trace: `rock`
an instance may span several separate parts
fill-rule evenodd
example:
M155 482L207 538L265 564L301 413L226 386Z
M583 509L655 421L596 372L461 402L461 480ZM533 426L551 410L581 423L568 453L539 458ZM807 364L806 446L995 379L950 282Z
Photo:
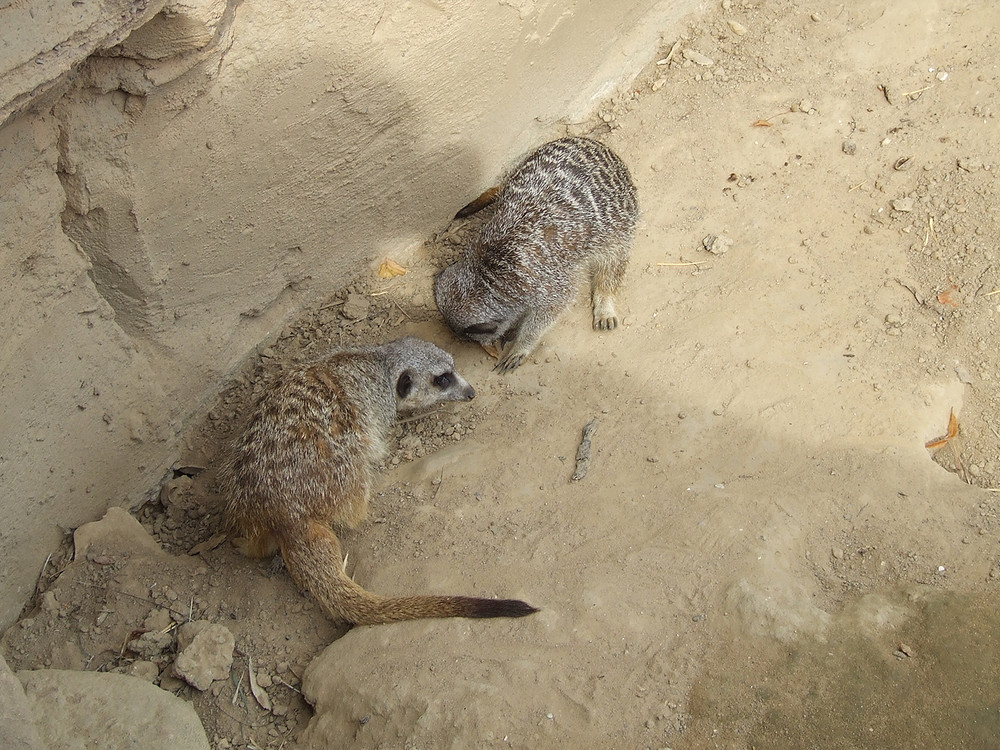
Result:
M56 88L84 61L96 51L105 48L155 16L162 6L160 0L135 4L130 0L112 0L108 2L81 4L77 6L52 6L33 8L30 3L4 4L4 54L0 66L0 122L4 122L12 113L22 111L34 100L52 88Z
M187 0L183 2L172 2L165 5L162 11L132 33L118 48L126 56L147 59L158 60L199 50L207 46L213 40L227 4L222 0Z
M893 209L901 212L910 212L914 209L915 202L913 198L904 197L902 198L892 200L891 203Z
M209 750L209 743L198 718L190 704L139 678L122 674L55 670L19 671L17 677L23 685L28 704L36 720L38 731L44 746L54 750L84 748L90 749L139 748L146 750Z
M191 477L186 475L182 475L163 484L159 494L160 502L166 507L177 503L182 500L184 495L190 492L193 481Z
M143 624L143 628L148 631L160 631L165 630L171 626L173 622L170 611L162 608L156 608L150 612L145 619Z
M161 689L173 693L187 686L187 683L181 679L169 674L161 674L159 681L159 685Z
M209 688L213 681L228 677L232 661L235 640L233 634L224 626L206 621L198 621L186 624L179 629L178 636L179 651L174 666L175 674L197 689L203 691Z
M697 65L709 67L714 65L714 61L707 56L693 49L685 48L682 52L683 58Z
M145 661L141 660L132 663L129 668L128 674L139 678L151 683L154 682L159 675L159 670L156 664L150 661Z
M100 521L88 523L79 527L74 534L74 560L82 560L92 548L96 552L136 553L147 554L154 557L167 555L134 517L121 507L110 507Z
M84 670L87 660L76 639L70 639L52 647L49 660L45 665L53 669Z
M359 320L367 317L370 305L368 298L361 294L351 293L347 297L342 309L342 313L344 317L350 320Z
M1 653L0 655L0 746L6 750L43 750L43 746L21 683L10 670Z
M719 235L710 234L703 238L702 243L704 249L714 254L719 255L725 254L733 244L733 240L729 238Z
M853 141L845 140L842 144L842 150L844 154L850 155L854 155L856 152L856 145Z
M148 659L157 656L170 648L173 643L173 634L170 632L156 631L150 631L144 633L128 642L128 648L144 659Z
M747 28L738 22L734 20L728 20L727 22L732 31L739 36L747 35Z
M413 452L422 447L422 440L418 435L410 434L403 437L400 442L400 448L404 451Z

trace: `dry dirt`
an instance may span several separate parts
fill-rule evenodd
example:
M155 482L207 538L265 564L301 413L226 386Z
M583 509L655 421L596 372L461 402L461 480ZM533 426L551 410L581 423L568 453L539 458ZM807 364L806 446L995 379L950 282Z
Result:
M48 667L129 671L140 657L123 646L156 608L175 622L205 618L228 625L237 638L232 677L201 693L170 677L171 649L151 657L159 684L192 700L215 748L357 747L988 748L1000 743L1000 630L994 602L1000 581L1000 366L1000 279L997 162L1000 5L949 0L851 0L835 5L731 1L665 35L662 51L628 92L603 106L595 123L570 128L604 139L632 166L644 214L624 292L625 326L609 335L592 332L583 294L522 368L499 378L484 351L453 339L434 310L430 281L482 218L453 224L403 262L411 272L391 280L362 279L289 327L245 371L195 432L173 480L137 516L174 559L96 550L72 564L69 545L53 554L32 609L4 636L3 651L12 669ZM343 635L279 568L243 560L221 540L212 459L267 370L320 353L330 343L383 340L418 334L451 348L478 399L403 425L367 525L341 536L355 579L380 594L436 592L516 596L542 608L538 615L515 621L435 621L356 629ZM590 469L583 481L570 482L582 428L596 417ZM267 713L246 692L249 658L274 707ZM924 445L947 434L952 411L960 431L934 451Z

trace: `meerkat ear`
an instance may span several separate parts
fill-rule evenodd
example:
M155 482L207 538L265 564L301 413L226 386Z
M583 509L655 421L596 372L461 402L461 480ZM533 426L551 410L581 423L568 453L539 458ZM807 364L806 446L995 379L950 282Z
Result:
M411 391L413 383L411 373L408 371L404 371L399 377L397 381L396 388L397 396L401 399L405 399Z

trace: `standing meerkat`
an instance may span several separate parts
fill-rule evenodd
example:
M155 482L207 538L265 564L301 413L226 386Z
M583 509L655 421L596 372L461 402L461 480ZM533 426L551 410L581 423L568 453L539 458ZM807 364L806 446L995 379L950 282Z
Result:
M450 327L460 336L502 349L496 368L504 373L519 366L571 301L582 280L590 274L594 329L612 330L620 323L613 298L624 277L638 213L636 190L626 165L609 147L590 139L575 136L546 143L524 159L498 188L492 188L458 214L465 216L496 200L495 212L467 247L462 259L443 270L434 281L436 304Z
M348 576L333 525L355 527L366 516L376 465L387 455L386 436L400 414L418 413L448 401L470 401L476 391L455 371L452 356L431 343L410 337L379 346L337 350L318 361L290 368L273 380L253 409L247 423L233 443L219 473L229 523L239 535L237 545L250 557L267 557L279 549L294 581L318 600L331 618L361 626L421 618L525 616L537 610L522 601L452 596L412 596L389 598L369 593Z

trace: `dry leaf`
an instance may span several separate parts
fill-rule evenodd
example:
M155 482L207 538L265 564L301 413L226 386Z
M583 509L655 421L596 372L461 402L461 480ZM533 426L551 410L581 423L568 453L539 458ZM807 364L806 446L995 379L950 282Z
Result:
M761 119L753 122L753 127L772 127L773 123L765 119Z
M256 678L252 665L252 656L248 660L248 673L251 692L258 703L265 711L272 711L271 703L267 694L258 684Z
M941 447L958 435L959 431L959 424L957 418L952 410L950 415L948 429L946 436L933 440L925 444L925 447L930 450L934 450Z
M490 356L495 359L499 359L501 351L499 347L495 344L480 344L486 353Z
M195 555L212 550L219 546L227 538L227 534L223 533L219 533L189 549L189 555Z
M378 277L382 279L389 279L407 273L407 269L401 266L391 259L385 259L378 269Z
M952 294L957 291L958 287L953 284L950 288L938 294L937 297L939 303L958 307L958 302L952 299Z

